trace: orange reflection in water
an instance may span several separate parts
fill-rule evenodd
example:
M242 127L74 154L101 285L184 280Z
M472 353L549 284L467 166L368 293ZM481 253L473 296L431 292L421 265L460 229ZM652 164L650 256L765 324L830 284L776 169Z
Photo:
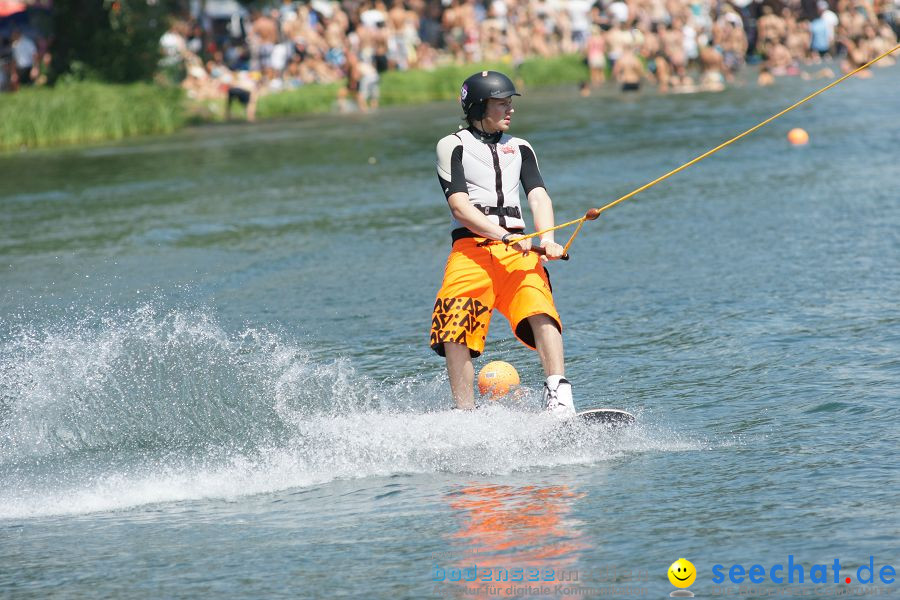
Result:
M479 590L488 596L484 574L488 568L495 577L500 570L531 569L532 576L538 570L541 581L545 581L549 570L553 570L555 581L574 568L581 551L589 547L579 527L580 523L570 516L576 501L586 495L575 491L566 485L540 486L470 485L448 495L449 504L458 514L461 524L460 530L453 535L452 556L444 567L449 574L450 569L476 568L479 575L475 581L460 580L452 583L460 597L480 596ZM527 576L516 585L529 584ZM510 584L493 582L493 586L505 586ZM453 588L447 584L447 592Z

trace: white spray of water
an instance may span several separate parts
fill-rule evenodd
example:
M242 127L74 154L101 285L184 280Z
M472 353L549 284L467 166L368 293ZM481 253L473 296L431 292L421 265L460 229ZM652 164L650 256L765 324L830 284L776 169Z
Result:
M0 491L0 519L121 509L153 503L209 498L228 499L345 479L406 473L498 474L604 461L631 453L700 449L702 444L642 425L617 432L581 424L562 424L530 402L527 407L494 404L471 413L446 410L446 384L438 374L379 384L355 372L347 360L315 361L303 350L266 331L250 330L230 336L206 314L174 311L160 315L150 305L124 317L104 319L90 326L69 324L63 332L21 332L0 347L0 474L5 484Z

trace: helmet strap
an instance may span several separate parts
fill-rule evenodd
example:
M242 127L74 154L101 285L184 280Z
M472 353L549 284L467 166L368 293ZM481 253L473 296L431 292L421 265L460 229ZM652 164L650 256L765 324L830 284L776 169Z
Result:
M467 130L475 137L484 143L497 144L502 137L503 133L501 130L493 133L487 133L478 127L471 123Z

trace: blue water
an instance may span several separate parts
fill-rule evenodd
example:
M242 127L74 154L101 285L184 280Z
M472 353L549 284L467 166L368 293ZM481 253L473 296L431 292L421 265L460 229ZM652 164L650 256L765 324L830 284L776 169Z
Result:
M512 361L523 378L524 399L485 406L474 414L453 413L442 363L426 346L430 312L449 247L447 210L433 174L433 143L456 125L453 103L386 109L376 114L210 127L108 147L38 152L0 157L0 596L20 598L375 597L665 597L673 590L665 571L680 556L697 566L696 597L735 596L714 583L714 565L763 565L767 579L739 597L897 595L899 586L878 581L879 567L900 567L898 538L900 351L899 69L844 83L753 135L589 223L572 247L572 260L549 267L566 335L567 367L580 407L613 406L635 412L639 424L622 432L559 423L539 411L539 361L515 341L501 316L495 318L483 359ZM527 91L512 125L535 146L560 222L616 198L766 118L824 83L794 79L762 91L752 84L709 95L623 98L612 92L581 99L573 89ZM534 568L542 582L518 583L450 582L475 565L481 573ZM773 584L768 571L789 558L805 567L806 582ZM852 583L810 583L810 569L837 560ZM812 137L808 147L790 148L784 134L802 126ZM857 572L872 556L876 581L861 585Z

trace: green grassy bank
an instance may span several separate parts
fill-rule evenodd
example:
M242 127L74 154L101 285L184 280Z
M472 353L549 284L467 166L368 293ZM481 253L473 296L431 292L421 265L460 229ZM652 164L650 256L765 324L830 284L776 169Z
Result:
M474 72L485 69L503 71L527 86L535 87L576 82L588 79L589 73L581 56L570 55L561 57L526 60L515 70L510 64L501 62L443 66L431 71L392 71L382 75L380 86L382 105L410 104L457 98L462 81ZM339 85L310 86L291 91L262 97L259 102L258 114L261 118L317 112L327 112L334 109Z
M69 82L50 88L28 88L12 94L0 94L0 151L74 144L86 144L117 140L138 135L172 133L188 122L198 124L222 119L221 113L215 113L197 103L190 103L179 89L147 84L117 85L86 82ZM483 69L494 69L510 73L518 81L530 87L576 82L588 78L587 70L580 56L567 56L548 59L531 59L514 69L505 63L443 66L432 71L388 72L381 79L381 103L385 105L418 103L456 98L462 81L473 72ZM259 100L258 115L262 119L333 111L340 84L306 86L297 90L264 96Z
M0 95L0 149L9 150L117 140L137 135L174 132L184 124L183 95L179 89L147 84L117 85L83 82L60 84L53 88L27 88L15 93Z

